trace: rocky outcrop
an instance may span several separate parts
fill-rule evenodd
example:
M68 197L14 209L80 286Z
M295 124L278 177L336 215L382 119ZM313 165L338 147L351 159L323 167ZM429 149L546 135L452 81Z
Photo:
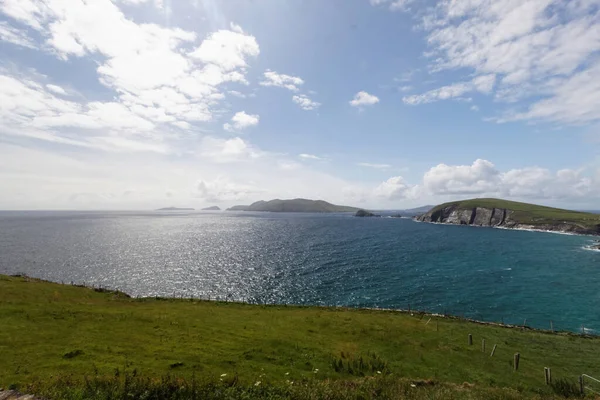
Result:
M370 212L363 209L361 209L356 212L355 217L379 217L381 216Z
M470 224L478 226L487 226L491 225L491 221L494 209L490 209L477 207L474 211L473 222Z
M499 226L503 224L505 220L505 213L506 215L505 209L502 209L494 208L492 212L492 215L490 219L490 225L493 226Z
M20 393L14 390L10 390L4 391L0 388L0 400L42 400L41 398L30 395Z
M587 227L579 224L566 221L560 221L550 224L546 223L533 225L520 222L516 218L513 210L497 208L487 208L483 207L467 208L460 207L456 204L452 204L441 208L437 207L422 215L415 218L417 220L423 222L441 223L462 225L485 226L518 229L528 229L569 233L591 235L600 235L600 226L592 227Z

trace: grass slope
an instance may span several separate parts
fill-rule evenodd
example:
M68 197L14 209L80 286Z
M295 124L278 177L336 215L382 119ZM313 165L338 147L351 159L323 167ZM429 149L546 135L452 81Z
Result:
M99 386L114 387L134 384L136 379L122 380L124 369L148 380L139 391L166 390L172 380L175 389L192 391L190 384L200 377L207 392L198 398L220 398L216 394L230 393L232 397L313 398L355 398L366 390L365 399L377 393L382 398L549 398L553 393L543 380L543 367L551 367L554 380L565 379L572 385L581 373L600 376L597 354L600 339L490 326L446 318L415 315L397 312L309 307L264 306L171 299L132 299L123 295L17 277L0 276L0 387L33 385L29 390L56 398L101 398ZM515 352L521 352L521 364L518 372L513 372L511 363ZM474 336L474 346L466 345L469 332ZM488 355L494 343L498 345L494 358ZM481 352L481 339L487 342L486 353ZM122 393L137 393L137 389L127 388ZM96 377L86 383L81 380L86 376ZM155 398L172 398L163 393Z
M461 209L472 209L477 207L488 208L495 208L512 210L515 212L510 218L524 224L538 225L560 223L566 222L578 224L588 227L593 227L600 224L600 215L584 212L560 209L532 204L491 198L481 198L445 203L432 208L432 212L452 205L456 205Z

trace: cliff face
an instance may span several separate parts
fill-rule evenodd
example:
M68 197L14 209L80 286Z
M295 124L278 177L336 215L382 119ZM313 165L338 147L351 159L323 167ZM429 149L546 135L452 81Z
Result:
M464 225L499 227L518 229L532 229L581 234L600 235L600 231L598 227L594 228L587 227L579 224L566 221L560 221L550 224L548 223L535 225L522 223L514 218L514 211L502 208L486 208L482 207L468 208L462 208L457 205L451 205L441 208L435 208L428 212L416 218L416 220L424 222L441 223Z

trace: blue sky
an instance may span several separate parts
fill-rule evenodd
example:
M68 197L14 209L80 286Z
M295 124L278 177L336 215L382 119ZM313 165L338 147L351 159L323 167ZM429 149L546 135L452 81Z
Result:
M598 120L600 116L600 1L505 0L433 1L399 0L252 0L3 0L0 4L0 204L0 209L120 209L241 204L263 199L304 197L374 208L403 208L469 197L491 196L576 208L597 208L600 191Z

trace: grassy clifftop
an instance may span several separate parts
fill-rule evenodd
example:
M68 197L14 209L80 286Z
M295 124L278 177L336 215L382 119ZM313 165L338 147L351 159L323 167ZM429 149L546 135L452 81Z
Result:
M434 212L450 206L457 206L458 209L473 209L477 207L492 209L491 208L504 209L514 211L510 218L518 223L535 225L564 223L570 223L579 224L588 227L592 227L600 224L600 215L590 213L561 209L532 204L492 198L481 198L445 203L435 207L429 212Z
M57 398L86 398L106 398L98 394L127 384L124 370L143 380L131 391L162 390L172 383L176 391L193 382L201 384L204 395L197 398L225 398L228 392L234 397L263 398L370 398L379 392L380 398L553 398L555 392L543 381L543 367L551 367L555 382L564 379L572 388L581 372L600 377L596 354L600 339L484 325L449 318L385 311L308 307L263 306L175 299L133 299L116 293L0 275L0 388L14 385L29 391ZM517 373L511 366L514 352L521 352L521 365ZM474 346L467 345L468 333L473 334ZM487 340L486 352L481 351L481 339ZM489 354L494 344L498 345L493 358Z

